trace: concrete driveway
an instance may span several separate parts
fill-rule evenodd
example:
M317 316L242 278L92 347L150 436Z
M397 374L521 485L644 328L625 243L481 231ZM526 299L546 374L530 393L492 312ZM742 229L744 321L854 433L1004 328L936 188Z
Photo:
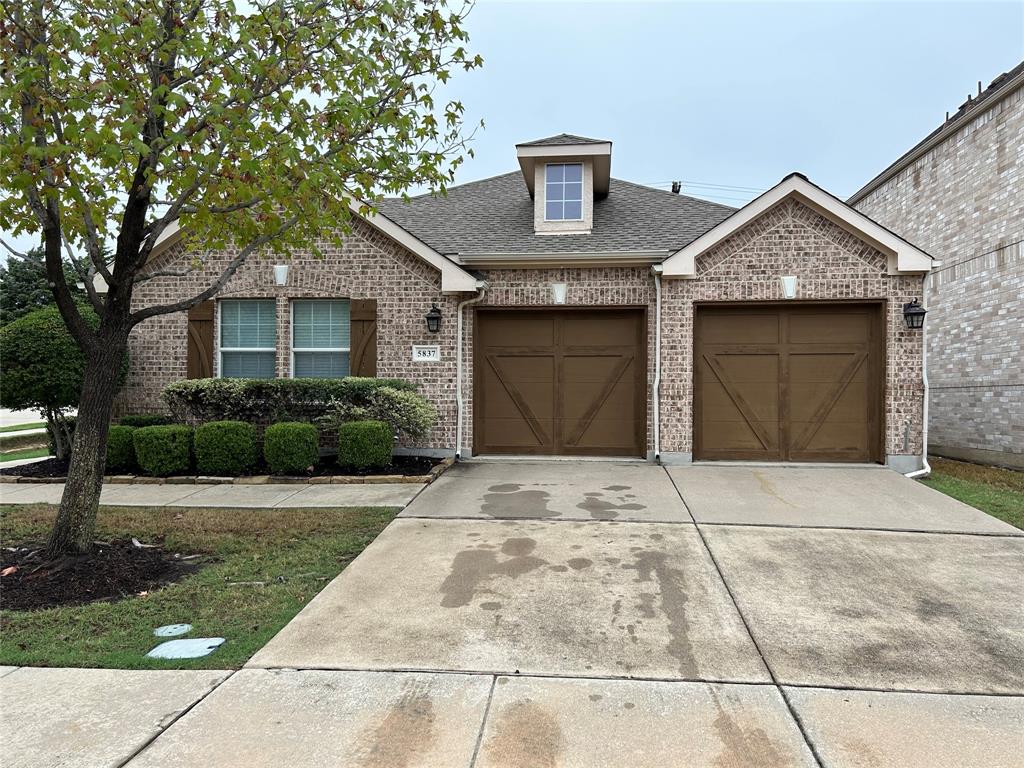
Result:
M885 469L832 469L701 466L674 469L624 462L463 463L424 490L355 562L327 587L244 668L199 701L130 762L131 766L245 765L530 768L617 766L858 766L869 767L1019 766L1024 743L1024 549L1021 532Z

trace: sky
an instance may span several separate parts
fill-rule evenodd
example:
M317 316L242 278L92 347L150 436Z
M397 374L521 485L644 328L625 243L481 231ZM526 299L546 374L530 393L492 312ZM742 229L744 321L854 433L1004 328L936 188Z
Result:
M515 143L564 132L613 141L612 172L614 177L668 189L672 180L682 180L684 193L739 207L795 170L844 200L934 129L972 93L1024 59L1024 2L783 2L542 2L481 0L469 15L470 48L484 57L483 69L458 75L435 96L460 99L466 106L468 123L486 122L471 142L476 155L457 170L456 184L516 170ZM16 245L27 249L33 239L22 237Z
M482 0L467 21L473 49L485 57L482 70L458 76L446 93L464 101L468 115L487 124L472 142L477 155L458 170L457 183L517 169L514 144L562 132L613 141L612 176L667 188L672 180L684 181L683 192L739 206L796 170L844 200L944 121L946 111L955 112L967 95L1024 59L1024 1L999 3L663 2L501 2Z

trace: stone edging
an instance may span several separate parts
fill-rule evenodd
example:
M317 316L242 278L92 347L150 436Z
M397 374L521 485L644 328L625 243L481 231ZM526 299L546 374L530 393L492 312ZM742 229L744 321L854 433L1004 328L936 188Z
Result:
M203 484L210 485L227 484L250 485L275 484L303 484L310 485L333 484L379 484L386 483L429 484L454 464L454 459L449 457L444 459L426 475L323 476L318 477L278 476L213 477L209 476L152 477L128 475L104 476L104 484L129 484L180 485ZM9 475L0 475L0 483L39 484L62 483L66 482L66 477L40 477Z

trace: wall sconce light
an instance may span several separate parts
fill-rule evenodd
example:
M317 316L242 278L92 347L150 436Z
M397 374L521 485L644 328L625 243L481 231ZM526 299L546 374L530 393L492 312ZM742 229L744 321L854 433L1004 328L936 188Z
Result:
M927 311L921 305L916 298L910 302L903 305L903 313L906 326L908 329L917 330L923 328L924 321Z
M567 293L567 283L553 283L550 285L552 301L554 304L561 305L566 303Z
M435 302L425 316L425 319L428 332L433 333L439 332L442 316L442 314Z
M797 287L797 276L782 276L780 279L784 298L789 299L793 299L796 297Z
M289 266L285 264L286 265L276 265L273 267L275 284L278 286L286 286Z

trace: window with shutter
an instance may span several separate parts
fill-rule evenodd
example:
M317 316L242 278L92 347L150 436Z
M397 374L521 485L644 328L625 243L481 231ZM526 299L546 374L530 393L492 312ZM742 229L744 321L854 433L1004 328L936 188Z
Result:
M296 377L339 378L348 376L350 371L351 326L350 313L350 304L348 300L294 300L292 304L292 375Z
M274 378L276 374L276 303L274 299L260 300L221 300L220 305L220 376L225 377L254 378Z

